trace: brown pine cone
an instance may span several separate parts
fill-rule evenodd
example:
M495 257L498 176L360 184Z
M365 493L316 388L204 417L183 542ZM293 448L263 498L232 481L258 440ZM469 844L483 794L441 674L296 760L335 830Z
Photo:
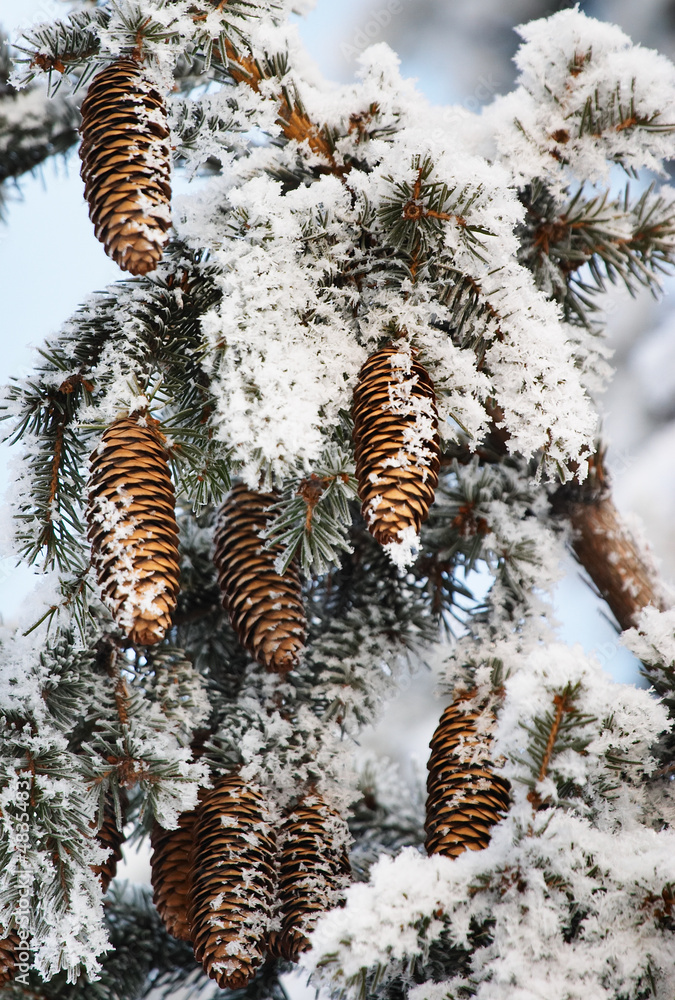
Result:
M249 982L263 961L274 891L274 865L275 843L262 792L255 786L246 784L236 773L220 779L201 804L195 826L192 872L191 903L189 917L195 956L207 973L222 988L241 989Z
M282 827L279 857L279 883L276 916L281 925L280 930L269 934L268 949L271 955L291 961L297 960L299 953L309 947L308 935L313 929L320 915L336 905L345 886L350 870L346 849L348 834L344 821L324 803L321 797L314 793L307 796L287 816Z
M220 511L214 539L214 557L223 603L241 643L267 670L283 673L294 667L304 646L306 634L306 621L302 602L300 578L297 567L293 562L282 577L275 571L274 562L281 549L279 545L266 549L260 535L266 526L268 518L265 512L278 499L274 494L256 493L240 483L232 491Z
M12 930L6 935L0 935L0 991L3 986L12 981L15 975L20 939L16 931Z
M117 818L112 793L106 792L102 822L95 835L102 847L107 848L110 852L107 859L100 865L93 865L92 870L99 875L103 893L106 893L112 880L116 876L117 866L123 855L122 845L126 839L122 830L117 827ZM123 823L127 802L126 792L122 788L119 793ZM91 828L95 828L95 823L90 823Z
M192 810L180 814L178 829L166 830L156 822L151 835L152 854L151 859L151 880L154 892L153 900L167 931L179 940L191 941L188 917L191 877L191 858L197 810Z
M428 373L414 358L404 344L391 343L373 354L362 367L354 395L353 410L356 474L364 519L370 531L381 545L406 541L412 533L417 536L433 500L440 464L440 447L437 429L438 422L434 389Z
M454 859L467 849L476 850L484 849L489 844L491 827L499 821L508 809L510 800L510 785L506 780L494 773L494 766L489 756L489 736L478 734L476 723L483 714L485 706L462 712L462 704L474 693L470 693L459 698L446 709L432 738L427 787L428 792L425 829L427 834L425 846L429 855L438 853Z
M87 508L88 534L92 547L92 558L104 599L111 607L115 620L133 643L146 646L161 641L170 625L179 589L178 535L174 509L174 491L169 472L163 437L156 421L149 417L120 417L105 430L100 447L92 454Z
M170 177L171 161L170 136L163 97L136 63L127 59L120 59L96 75L81 106L81 174L96 236L105 246L106 251L122 269L141 276L155 269L161 258L170 224Z

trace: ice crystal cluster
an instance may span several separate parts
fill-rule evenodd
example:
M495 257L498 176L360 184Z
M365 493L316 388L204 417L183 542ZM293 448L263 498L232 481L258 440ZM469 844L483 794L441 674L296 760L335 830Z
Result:
M45 580L14 630L5 627L0 652L0 941L18 926L30 939L31 961L6 988L12 998L138 998L196 981L191 949L167 936L144 894L114 887L104 900L93 868L106 856L96 836L108 808L128 835L143 840L155 821L168 830L197 805L199 790L234 772L261 792L273 828L304 795L318 795L332 815L350 819L354 881L342 906L322 915L300 964L333 996L430 1000L640 1000L675 996L675 813L669 779L675 762L675 621L659 599L635 610L624 640L642 661L653 690L615 685L594 659L555 640L549 600L566 544L586 555L568 522L606 513L609 497L599 442L598 396L611 374L599 310L608 284L659 291L659 276L675 264L675 195L663 180L675 150L675 66L609 26L570 8L520 28L517 86L475 115L429 105L382 42L362 52L356 82L339 86L322 79L300 44L292 0L103 0L79 3L62 21L37 26L21 38L11 84L0 92L0 165L20 107L36 107L28 122L38 157L58 116L44 112L44 82L70 115L96 73L119 59L133 59L166 98L175 169L194 179L194 190L172 200L172 240L156 270L93 295L43 348L32 376L11 383L4 411L21 456L11 498L15 555L45 572ZM84 528L88 460L115 419L157 420L176 491L181 553L181 587L172 624L156 646L135 646L100 596ZM378 763L359 773L353 762L355 742L392 695L429 662L437 663L440 695L494 708L480 745L511 789L511 807L494 827L489 847L452 859L423 852L423 795ZM370 356L392 342L399 357L422 364L434 386L441 454L437 496L420 535L379 547L359 509L353 462L352 401L360 370ZM284 547L274 566L280 574L295 560L301 570L308 636L300 661L287 675L269 675L239 643L223 611L211 551L217 512L235 479L273 497L263 541ZM426 460L433 434L431 404L411 406L408 381L388 386L391 412L408 420L405 441ZM638 553L620 532L597 530L589 565L608 567L605 597L612 606L611 566ZM271 959L237 996L278 998L283 964ZM24 924L14 915L27 882L34 888ZM471 592L471 569L490 580L485 594ZM633 186L609 186L622 170Z

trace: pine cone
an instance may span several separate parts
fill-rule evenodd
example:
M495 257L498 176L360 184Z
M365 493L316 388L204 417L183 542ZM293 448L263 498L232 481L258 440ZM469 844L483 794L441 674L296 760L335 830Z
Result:
M273 494L255 493L239 483L232 491L220 511L214 542L214 557L224 606L242 645L252 653L267 670L283 673L294 667L303 648L306 634L306 622L302 603L300 579L296 565L292 564L282 577L275 571L274 562L281 549L278 545L265 550L260 534L268 524L265 512L278 498Z
M92 870L99 875L103 893L106 893L112 880L116 876L117 866L123 855L122 845L126 839L122 830L118 828L114 801L112 793L107 792L105 798L102 822L96 833L96 837L102 847L107 848L110 852L107 859L100 865L93 865ZM120 803L123 823L127 802L126 791L120 789ZM92 829L97 825L91 823Z
M195 828L189 920L196 959L201 962L206 972L221 988L240 989L248 983L264 959L264 942L268 931L274 890L274 837L267 820L265 803L261 792L257 787L245 784L237 774L219 780L200 806Z
M151 418L121 417L104 431L101 447L92 454L87 513L93 561L104 599L111 605L115 619L133 643L147 646L161 641L170 623L177 599L179 574L177 528L174 510L174 494L161 433L156 422Z
M381 545L403 542L413 532L417 536L422 522L426 519L438 480L440 447L437 429L438 422L434 389L428 373L412 356L405 345L392 343L373 354L362 367L354 395L353 410L356 473L364 518L370 531Z
M163 97L134 61L120 59L96 75L81 106L81 174L96 236L105 246L106 251L122 269L141 276L155 269L161 258L170 224L170 136Z
M308 935L313 929L320 915L337 904L350 870L346 849L348 833L343 820L325 804L318 795L313 794L306 797L286 818L281 831L281 848L279 854L279 883L277 909L277 917L281 924L281 931L271 933L268 943L269 952L274 957L295 961L299 953L309 947Z
M15 975L20 939L16 931L11 931L5 936L0 937L0 990L6 984L13 980Z
M466 849L477 850L485 848L489 844L491 827L500 820L509 806L510 783L494 773L493 764L488 753L488 736L479 736L476 724L484 712L484 707L462 711L461 704L473 695L471 693L458 699L445 710L431 741L431 755L428 763L427 800L425 829L427 833L426 848L429 855L438 853L454 859Z
M193 810L180 814L178 829L166 830L155 822L151 837L152 854L151 859L153 900L160 916L168 932L178 939L186 942L191 940L188 916L191 875L191 856L197 812Z

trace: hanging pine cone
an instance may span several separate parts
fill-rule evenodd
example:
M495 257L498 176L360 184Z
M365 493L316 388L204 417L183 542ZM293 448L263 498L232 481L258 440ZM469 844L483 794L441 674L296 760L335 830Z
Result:
M158 423L151 418L121 417L104 431L100 447L92 454L87 513L93 561L104 599L110 604L116 621L134 644L148 645L161 641L170 623L177 599L179 574L177 528L174 509L174 493L167 462L167 457Z
M106 893L112 880L116 874L118 862L123 858L122 845L126 839L122 829L118 828L117 817L112 793L107 792L105 798L102 822L96 833L96 837L102 847L108 849L110 853L107 858L102 864L91 866L94 873L99 875L103 893ZM124 823L127 801L126 791L120 789L120 803L122 823ZM95 823L91 823L92 828L95 828Z
M275 571L274 562L281 549L279 545L266 549L260 535L267 523L266 510L278 499L275 495L253 492L240 483L232 491L220 511L214 541L214 560L218 574L223 603L241 643L270 671L283 673L294 667L303 648L306 634L306 621L302 603L300 579L297 566L293 563L282 577Z
M454 859L467 849L478 850L485 848L489 844L491 827L501 819L508 807L510 785L506 780L495 774L488 750L488 736L478 734L477 722L485 712L481 707L462 712L462 704L473 695L469 694L458 699L446 709L432 738L427 787L428 792L425 829L427 833L426 846L428 854L441 854Z
M277 916L282 928L269 936L268 947L271 956L296 961L299 953L309 947L308 935L314 927L320 915L337 904L350 871L346 848L348 833L344 821L324 803L316 793L305 797L286 818L281 831L281 846L279 854L279 879Z
M189 899L191 879L191 856L197 812L193 810L181 813L177 830L166 830L155 822L151 837L152 854L151 859L151 879L154 892L153 899L158 912L168 932L181 941L191 941L191 937L188 919Z
M11 931L5 936L0 935L0 991L5 984L13 980L15 974L20 940L16 931Z
M364 518L370 531L381 545L408 541L419 534L421 523L426 519L438 480L440 447L437 429L438 422L434 389L429 375L403 344L391 343L372 355L362 367L354 395L353 410L356 473Z
M189 917L195 956L207 973L221 988L240 989L248 983L264 959L264 941L268 932L274 888L274 837L267 820L265 803L261 792L257 787L245 784L236 773L221 779L205 797L199 809L195 827L192 872L191 902Z
M141 276L155 269L161 258L170 224L170 136L163 97L135 62L121 58L93 78L81 107L81 174L96 236L105 246L106 251L122 269Z

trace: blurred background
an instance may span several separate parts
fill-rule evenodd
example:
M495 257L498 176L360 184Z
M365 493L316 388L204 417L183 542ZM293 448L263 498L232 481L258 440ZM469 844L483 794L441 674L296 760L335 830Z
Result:
M571 5L535 0L375 0L318 0L299 26L308 50L325 77L342 83L352 80L359 54L371 43L386 41L401 57L403 75L416 77L420 89L433 104L453 104L471 113L512 87L515 75L512 59L519 42L514 26ZM600 404L616 503L651 545L667 578L675 577L675 283L668 277L660 301L645 293L634 299L621 289L611 290L605 303L616 377ZM82 195L77 152L73 150L8 189L0 231L0 281L2 307L0 317L0 382L29 373L36 348L55 331L89 293L119 279L120 273L94 237ZM617 680L640 683L635 660L618 646L615 628L570 557L554 599L562 638L594 652ZM416 758L423 771L428 742L440 712L430 669L413 679L408 690L392 703L376 732L364 735L362 752L381 752L400 760ZM579 4L586 14L619 24L634 40L675 58L675 0L600 0ZM66 14L69 5L61 0L0 0L0 26L16 40L20 29ZM32 584L28 571L16 569L11 556L0 561L0 610L7 625L26 598ZM4 484L11 490L13 475L6 446L1 446L0 459ZM130 866L136 878L146 878L145 860L137 857ZM0 540L9 538L7 514L0 517ZM184 194L190 186L177 175L174 188ZM635 181L636 191L652 178ZM626 179L617 175L617 187Z

